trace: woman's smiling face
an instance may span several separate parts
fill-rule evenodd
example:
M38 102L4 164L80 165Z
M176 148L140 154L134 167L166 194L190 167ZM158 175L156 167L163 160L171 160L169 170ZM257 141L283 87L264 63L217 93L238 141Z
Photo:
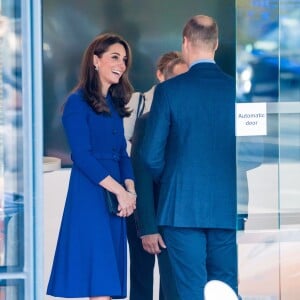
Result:
M126 70L127 66L126 67L127 57L126 51L123 45L119 43L115 43L108 47L107 51L103 53L101 57L94 55L94 65L98 71L99 77L101 82L103 95L106 96L107 92L109 88L112 84L117 84L123 74Z

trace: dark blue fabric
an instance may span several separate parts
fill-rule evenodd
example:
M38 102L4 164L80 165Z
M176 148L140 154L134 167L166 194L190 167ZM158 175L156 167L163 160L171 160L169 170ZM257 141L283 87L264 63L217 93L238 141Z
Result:
M234 79L222 72L217 65L210 63L200 63L193 66L188 72L159 84L156 88L143 143L140 153L153 176L160 184L160 194L158 206L158 225L189 227L236 229L236 161L235 126L235 83Z
M149 171L146 169L140 156L139 150L142 143L148 116L147 112L136 120L134 132L132 139L131 157L135 178L135 187L137 195L137 208L135 212L135 218L131 217L127 219L127 225L128 239L130 250L130 300L152 300L153 296L153 278L155 255L149 254L143 249L142 242L139 236L149 235L150 234L161 233L157 225L156 218L156 214L159 191L159 186L155 184ZM157 254L160 278L159 300L178 300L178 295L170 262L167 250L163 248L161 253L158 256Z
M155 255L150 254L143 249L142 242L140 238L137 234L136 222L133 215L127 218L127 234L129 247L130 259L130 300L153 300L153 280L155 261Z
M126 298L127 278L127 260L126 228L125 219L113 215L108 212L104 198L103 188L98 183L109 174L121 183L126 178L133 178L133 173L126 149L122 119L113 107L110 99L108 99L111 110L111 115L95 113L82 97L79 91L70 96L65 106L62 120L71 150L73 162L68 192L50 279L48 286L47 293L54 296L63 297L113 296L113 298Z
M164 236L170 258L173 263L172 266L176 275L176 283L179 295L179 299L183 300L188 299L193 299L204 300L204 288L206 283L211 280L219 280L227 283L237 294L237 255L236 234L236 230L217 229L183 228L173 227L163 227ZM191 244L191 248L186 246Z

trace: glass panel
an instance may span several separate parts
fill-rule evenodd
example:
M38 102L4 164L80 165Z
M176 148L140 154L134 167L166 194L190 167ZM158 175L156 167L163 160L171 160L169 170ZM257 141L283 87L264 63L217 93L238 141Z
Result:
M280 256L281 266L280 264L281 272L281 287L280 285L281 293L281 299L291 300L295 300L299 299L299 282L300 284L299 276L300 262L299 258L300 244L299 239L300 241L300 236L299 231L295 234L289 233L291 240L290 242L282 242L280 245Z
M268 234L261 236L261 240L258 240L258 236L252 237L258 242L251 242L251 236L245 234L245 236L240 236L239 243L239 291L243 300L276 300L280 299L280 288L279 281L280 283L279 256L279 248L277 243L271 242L268 241Z
M0 300L6 300L10 299L15 300L23 300L24 292L24 284L23 280L0 280Z
M1 66L0 89L0 226L1 230L0 241L0 271L15 271L20 269L23 265L23 190L23 155L22 126L22 68L21 61L22 57L21 48L21 14L19 1L3 0L0 3L0 23L1 47L0 58Z
M264 1L236 0L237 30L237 102L244 103L267 102L267 136L237 136L238 213L239 292L243 300L261 300L280 299L280 250L278 239L279 220L278 215L279 211L278 192L279 188L278 163L278 113L269 109L271 105L278 102L279 84L279 52L278 39L279 1Z
M278 299L295 300L299 298L300 288L300 280L299 275L300 261L298 257L300 242L300 129L300 30L294 30L300 26L300 0L263 1L237 0L237 102L267 102L267 135L263 137L237 137L238 147L238 195L239 231L238 235L239 253L240 292L243 299ZM246 217L247 221L243 222Z
M247 224L248 228L278 228L277 214L278 210L278 170L277 166L278 158L278 113L269 109L273 103L278 101L279 82L278 77L279 56L278 43L278 20L279 16L278 1L260 1L236 0L237 29L237 102L244 103L267 102L267 136L237 137L238 187L238 194L240 221L244 218L251 212ZM260 195L264 195L262 200Z
M276 29L279 34L280 62L280 102L293 101L300 101L300 35L300 31L295 29L300 27L300 1L298 0L289 1L285 0L280 2L280 20L279 25Z
M300 251L300 174L300 30L300 0L282 1L280 4L280 20L279 25L280 37L279 41L280 59L280 83L278 111L279 115L279 163L280 188L279 195L280 213L279 217L281 232L280 239L281 299L298 299L300 292L300 279L299 275L300 263L299 251Z

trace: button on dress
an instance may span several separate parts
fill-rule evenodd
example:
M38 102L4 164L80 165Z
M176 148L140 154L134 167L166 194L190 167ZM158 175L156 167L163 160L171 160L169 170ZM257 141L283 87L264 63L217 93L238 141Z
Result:
M124 136L123 121L113 106L111 96L107 100L112 114L96 113L84 99L80 90L70 95L65 105L62 120L70 147L73 164L71 172L68 191L51 273L47 290L47 294L59 297L73 298L80 297L111 296L116 299L126 298L127 286L127 252L125 219L109 213L105 202L103 189L98 183L109 175L121 183L126 179L134 179L131 164L126 151L126 142Z

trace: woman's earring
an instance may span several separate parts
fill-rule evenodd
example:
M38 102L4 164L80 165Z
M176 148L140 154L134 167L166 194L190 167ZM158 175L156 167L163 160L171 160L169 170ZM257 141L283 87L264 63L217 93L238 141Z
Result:
M96 71L100 70L99 69L97 65L94 66Z

